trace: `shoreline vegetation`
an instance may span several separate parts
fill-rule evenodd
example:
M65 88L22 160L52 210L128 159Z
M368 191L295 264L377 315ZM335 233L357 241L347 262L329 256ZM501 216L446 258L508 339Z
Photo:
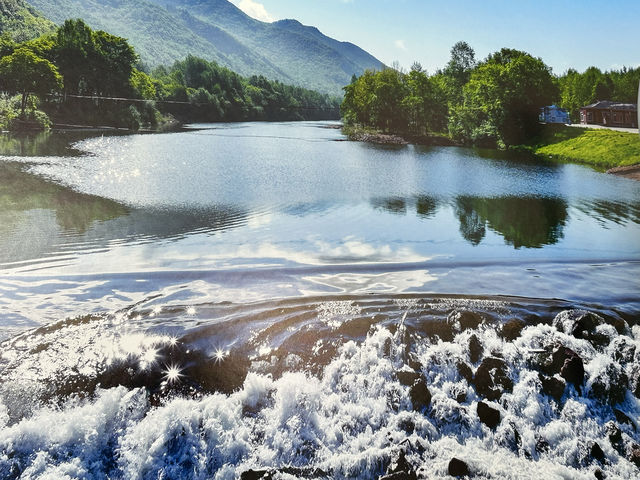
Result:
M136 52L126 39L92 29L81 20L68 20L54 32L31 40L16 42L8 34L0 35L0 130L17 131L45 130L56 124L90 127L111 127L136 131L141 129L160 130L174 127L177 123L256 121L328 120L339 119L340 98L258 76L244 77L216 63L190 55L170 66L161 66L151 70L141 63Z
M508 150L530 153L538 157L550 160L583 164L608 173L640 180L640 138L639 134L600 129L576 128L563 125L541 125L540 135L527 144L511 146ZM464 142L455 140L445 135L409 135L388 133L372 128L353 125L345 125L342 130L349 140L389 145L458 146L470 146Z
M150 71L140 64L138 56L126 39L92 29L79 19L67 21L52 33L18 43L6 34L0 38L0 131L27 132L54 128L62 130L168 131L178 129L185 123L255 121L332 120L343 118L343 131L350 140L393 145L414 144L432 146L470 146L530 152L541 157L586 164L602 171L638 178L636 169L618 169L640 164L640 137L629 133L575 128L538 122L539 107L555 103L565 108L576 118L580 106L605 97L627 102L634 101L640 76L640 68L604 72L592 67L581 74L571 69L561 76L555 76L543 61L522 51L506 48L491 54L484 61L476 61L473 49L465 42L457 42L451 50L451 59L444 68L430 75L416 62L408 73L397 66L353 76L349 85L345 86L343 99L255 76L247 78L217 64L191 55L169 67L162 66Z
M554 124L541 124L538 119L540 107L555 104L568 110L572 118L579 118L579 108L603 98L628 103L635 103L640 79L640 68L625 68L603 72L593 66L581 74L572 69L557 77L541 59L519 50L504 48L481 61L476 60L474 51L466 42L458 42L452 47L450 60L444 68L430 75L416 62L407 73L398 67L366 72L360 77L353 77L351 83L345 87L345 96L341 108L348 138L376 143L441 145L448 144L529 152L542 157L587 164L601 171L640 163L640 138L632 133L576 128Z

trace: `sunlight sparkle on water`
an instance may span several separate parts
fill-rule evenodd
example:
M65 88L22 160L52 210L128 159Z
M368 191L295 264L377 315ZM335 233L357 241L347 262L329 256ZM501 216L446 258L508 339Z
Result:
M166 371L165 369L164 377L168 383L179 382L180 377L185 376L181 373L182 369L176 364L166 365Z
M222 362L227 355L228 357L229 352L225 350L219 348L214 351L213 358L216 362Z
M146 370L156 362L158 355L158 350L154 348L151 348L144 351L140 356L140 367L142 370Z

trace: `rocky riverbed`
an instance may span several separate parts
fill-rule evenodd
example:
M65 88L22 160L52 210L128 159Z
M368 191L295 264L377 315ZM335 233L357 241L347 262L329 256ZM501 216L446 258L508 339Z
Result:
M538 305L539 315L529 315L518 305L487 300L401 299L391 301L335 301L302 311L278 308L284 320L253 332L250 339L225 350L209 350L211 334L195 333L180 338L164 335L113 336L115 318L89 317L62 322L2 343L0 397L0 477L5 478L158 478L344 478L439 478L447 475L486 478L635 478L640 471L640 372L639 325L617 313ZM165 315L181 315L178 308ZM274 342L288 331L285 341Z

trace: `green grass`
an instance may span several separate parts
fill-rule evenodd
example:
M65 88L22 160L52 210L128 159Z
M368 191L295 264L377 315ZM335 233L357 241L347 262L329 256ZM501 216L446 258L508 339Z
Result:
M591 165L599 169L603 169L640 164L640 138L638 134L602 129L588 129L560 126L545 126L541 136L537 140L533 150L535 154L565 161L577 162Z

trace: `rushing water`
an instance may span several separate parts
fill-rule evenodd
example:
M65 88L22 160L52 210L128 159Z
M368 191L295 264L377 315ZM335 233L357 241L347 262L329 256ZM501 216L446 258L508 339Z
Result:
M464 459L474 474L491 478L590 478L598 468L612 478L631 478L639 473L633 462L640 406L633 392L640 368L640 183L576 166L491 151L410 146L377 146L346 141L332 123L202 125L178 133L106 136L51 134L25 140L5 137L0 144L0 295L0 478L234 478L249 470L271 469L277 478L375 478L391 468L402 450L422 478L443 476L452 457ZM556 401L541 391L542 353L561 344L578 353L585 365L584 385L569 386ZM501 411L501 425L491 430L474 413L485 396L460 363L475 371L487 357L504 359L513 388L490 403ZM597 313L597 340L560 330L561 320L578 308ZM419 409L400 371L419 371L432 396L426 411ZM609 420L620 423L622 443L606 439ZM523 335L505 334L508 322L520 321ZM596 440L606 458L594 461L589 451ZM479 319L466 326L455 319L466 314ZM611 393L613 384L622 384L622 394ZM470 341L484 353L471 355ZM633 419L625 423L615 409Z

